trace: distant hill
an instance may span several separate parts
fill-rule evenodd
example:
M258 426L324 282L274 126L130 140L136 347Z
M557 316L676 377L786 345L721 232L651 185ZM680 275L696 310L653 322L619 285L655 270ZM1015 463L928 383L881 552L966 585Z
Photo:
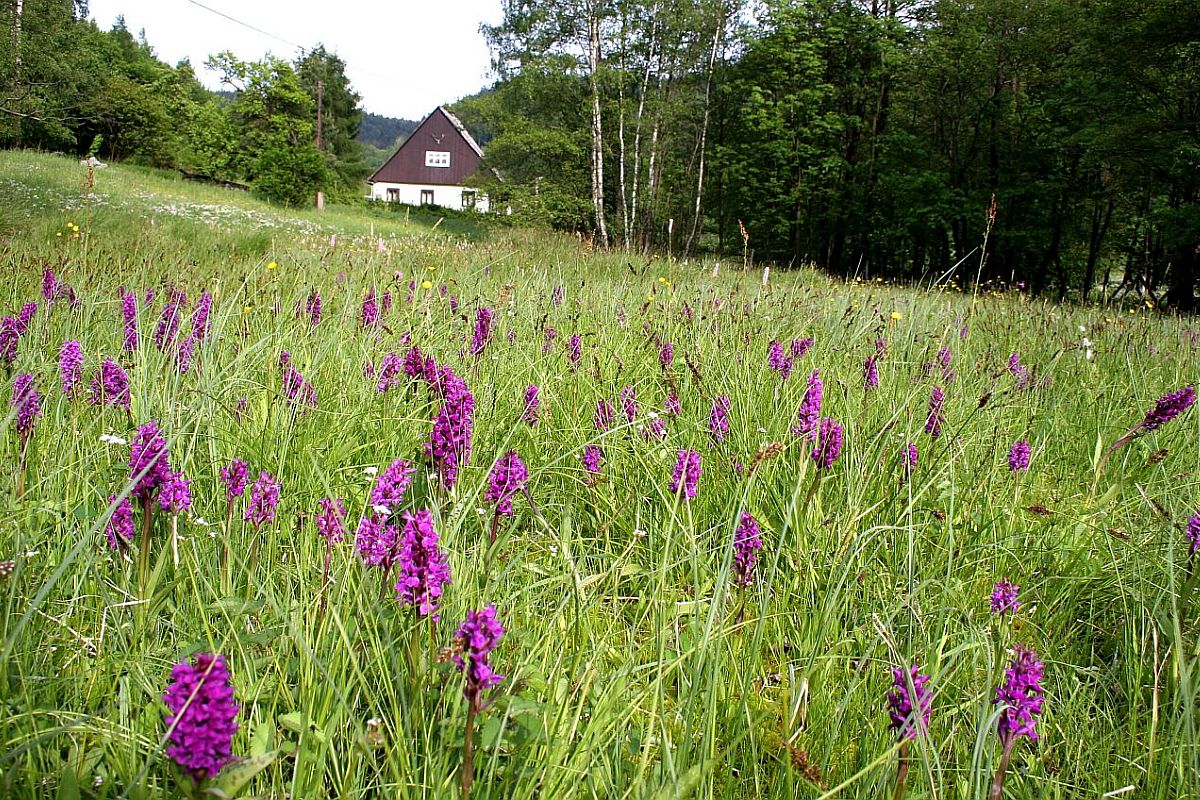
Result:
M392 118L365 112L362 117L357 141L381 149L392 149L400 138L405 138L413 132L419 124L420 121Z

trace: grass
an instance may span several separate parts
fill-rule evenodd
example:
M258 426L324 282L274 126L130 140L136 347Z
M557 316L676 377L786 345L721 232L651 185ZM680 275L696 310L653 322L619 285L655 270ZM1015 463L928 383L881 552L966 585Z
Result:
M248 787L261 797L417 797L457 795L466 710L459 673L426 653L428 630L346 543L334 552L332 584L321 587L324 546L311 521L321 497L345 497L352 528L365 511L371 476L401 456L424 465L421 449L439 404L411 386L378 395L363 369L411 341L464 376L476 399L473 453L457 488L447 492L422 465L406 503L433 511L452 569L434 645L447 648L465 611L494 602L507 632L491 661L506 680L479 721L476 798L885 797L893 790L897 748L883 700L893 666L920 664L936 694L929 736L914 742L908 797L984 798L1000 756L992 694L1014 644L1033 646L1048 665L1040 741L1017 745L1006 797L1093 798L1131 786L1137 798L1193 797L1200 766L1195 590L1181 525L1200 505L1200 417L1195 410L1118 451L1099 475L1099 455L1165 393L1196 381L1196 342L1184 322L1144 312L1058 306L1015 293L982 297L832 281L809 270L773 274L768 286L732 265L662 260L644 266L539 232L423 225L346 208L288 213L245 196L114 166L100 173L94 197L82 197L73 160L0 152L0 262L12 277L0 290L2 308L38 300L44 267L75 286L83 303L40 308L9 373L33 372L45 400L30 443L25 497L17 499L15 412L0 433L0 558L16 561L0 595L0 794L15 797L176 797L176 775L164 754L163 693L173 664L202 649L225 654L241 708L235 755L280 754ZM128 447L101 443L152 418L169 436L172 466L190 476L195 506L181 521L176 565L164 514L156 523L151 590L139 598L136 557L106 547L107 497L129 489ZM185 376L151 338L170 283L215 293L212 335ZM81 341L88 380L104 356L121 359L131 378L131 415L59 393L56 356L65 339ZM279 519L257 531L236 516L228 531L219 469L236 456L283 482ZM790 427L813 368L825 379L825 413L846 425L846 447L833 469L819 475ZM509 449L530 465L529 493L489 548L488 470ZM760 520L765 546L741 623L731 576L733 530L743 509ZM140 322L139 350L123 355L117 287L158 291ZM318 391L319 408L302 415L280 397L282 350ZM690 503L667 488L678 448L702 453L699 495ZM765 367L768 341L816 340L787 382ZM987 612L993 583L1005 576L1020 585L1021 612L1003 623ZM673 387L684 405L662 442L638 433ZM462 355L480 306L496 309L496 335L480 359ZM379 329L360 331L357 315L368 287L395 298ZM706 431L710 406L718 394L731 397L730 436L717 446ZM947 389L944 436L923 433L931 385ZM888 340L877 391L862 390L862 364L878 337ZM527 385L542 386L542 421L535 428L518 422ZM315 287L324 299L324 319L314 328L293 313ZM602 480L590 483L579 462L585 444L604 447ZM1035 389L1019 390L1005 367L1012 352L1036 371ZM1031 470L1009 473L1008 447L1022 437L1033 443ZM615 403L621 424L602 434L591 423L600 399ZM897 453L910 440L921 448L918 470L902 482ZM953 351L954 380L922 369L944 345ZM617 396L624 385L636 389L639 417L625 424ZM584 342L581 368L569 370L563 342L577 332ZM660 368L656 336L675 343L675 364ZM221 552L230 543L233 585L222 589ZM786 449L738 476L773 441Z

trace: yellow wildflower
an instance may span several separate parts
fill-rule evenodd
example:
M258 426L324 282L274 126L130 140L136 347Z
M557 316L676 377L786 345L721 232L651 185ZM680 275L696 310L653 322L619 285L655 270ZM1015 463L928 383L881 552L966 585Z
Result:
M428 290L432 288L432 282L428 280L424 280L421 285L423 289Z

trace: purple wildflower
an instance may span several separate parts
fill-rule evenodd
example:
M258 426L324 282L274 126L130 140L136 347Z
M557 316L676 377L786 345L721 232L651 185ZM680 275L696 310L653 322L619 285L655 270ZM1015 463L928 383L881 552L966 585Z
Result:
M426 452L432 459L444 485L451 488L456 484L460 466L465 465L470 456L472 440L474 415L474 397L464 380L456 375L451 368L447 367L437 373L436 382L431 382L435 392L444 397L444 402L434 419L429 441L425 445Z
M346 533L345 525L346 513L345 503L342 499L322 498L319 502L320 509L314 519L315 525L320 535L324 537L329 545L343 541Z
M452 314L457 314L459 303L458 297L454 295L450 295L448 302ZM442 295L446 295L446 288L443 284L440 288Z
M544 329L543 334L544 342L542 348L542 354L548 353L551 349L552 345L558 334L557 330L551 326Z
M395 545L398 532L394 525L387 524L383 515L374 513L361 519L356 532L355 546L366 565L389 568L394 558Z
M747 512L743 512L734 536L733 568L734 584L740 587L747 587L753 582L754 574L758 558L758 552L763 546L759 525L753 516Z
M206 289L202 293L193 312L191 322L192 330L191 337L197 342L202 343L207 337L211 329L210 316L213 299L212 294Z
M47 268L43 271L42 282L42 295L44 299L48 303L54 300L58 293L58 282L54 272L51 268Z
M556 307L561 306L564 300L564 287L561 285L556 285L552 292L552 304Z
M539 392L539 387L536 385L531 385L527 387L524 398L524 408L522 413L521 420L526 422L532 426L537 426L539 419L538 411L540 403Z
M18 328L16 318L10 315L0 320L0 364L7 367L11 365L16 359L18 345L21 334Z
M818 469L830 469L840 455L843 442L843 427L831 418L821 418L819 425L819 430L815 446L812 453L812 458Z
M728 395L720 395L714 401L710 412L709 429L711 435L716 443L722 443L727 436L730 428L728 416L731 405L731 401Z
M322 314L322 299L318 290L314 287L310 292L306 299L304 308L306 316L310 323L314 327L320 323Z
M503 681L504 677L494 672L489 663L489 655L499 643L505 631L498 620L494 605L490 605L481 611L470 610L454 636L457 645L452 659L458 670L466 675L464 696L476 710L482 706L483 693Z
M20 335L24 335L28 330L37 311L38 305L35 301L24 304L16 319L16 327L17 331Z
M495 502L497 515L513 516L512 499L517 493L524 491L528 476L528 469L515 451L509 451L498 459L489 476L489 485L485 496L486 502Z
M925 430L932 438L940 438L942 425L944 421L944 391L938 386L932 386Z
M62 391L64 395L73 395L82 380L83 353L79 341L69 340L63 343L60 350L59 367Z
M490 307L482 307L477 309L475 327L469 353L473 355L478 356L482 354L492 339L493 311Z
M1189 545L1189 555L1194 556L1200 549L1200 510L1197 513L1189 518L1185 528L1185 532Z
M105 530L108 543L111 549L117 550L122 549L134 538L133 510L131 501L127 495L118 502L115 495L108 498L109 505L114 505L113 511Z
M1008 459L1008 463L1010 472L1024 471L1028 470L1030 464L1031 450L1030 444L1027 440L1023 439L1014 443L1011 448Z
M620 391L620 396L623 412L627 421L632 423L636 420L638 412L636 401L637 392L632 386L626 385Z
M225 467L220 469L220 479L225 484L227 497L230 500L243 495L248 482L248 464L244 460L235 458Z
M664 370L668 368L672 365L674 358L674 349L673 344L669 341L664 341L660 348L659 357L660 365Z
M136 294L121 289L120 294L122 315L123 319L123 350L131 353L138 349L137 304Z
M155 421L151 420L139 427L132 443L130 461L130 475L134 485L133 495L144 500L150 500L171 476L171 471L166 441L159 431Z
M792 430L793 435L802 436L814 436L817 432L817 426L821 411L823 395L823 384L819 375L819 370L813 370L808 379L806 391L797 415L797 421Z
M864 362L863 372L864 378L864 390L870 390L878 387L879 383L879 378L877 364L877 356L873 356L868 357Z
M599 431L604 432L608 430L613 424L615 413L613 406L606 400L603 399L598 402L593 420L595 426Z
M584 449L582 456L582 466L588 473L599 474L603 457L603 451L598 445L587 445Z
M258 527L265 523L274 523L276 516L276 510L280 497L281 483L266 471L261 471L259 478L251 486L249 501L243 518Z
M1196 399L1196 389L1192 386L1186 386L1179 390L1168 394L1158 400L1154 408L1148 411L1141 426L1145 431L1153 431L1180 415L1193 405Z
M434 528L432 513L422 508L415 513L404 512L404 524L397 563L398 580L395 586L399 602L404 605L417 607L418 616L438 619L437 608L445 585L449 584L451 576L448 558L439 546L439 537Z
M1011 583L1006 577L994 584L994 589L990 598L991 612L1000 618L1007 614L1014 614L1022 607L1018 597L1019 586Z
M105 358L102 362L100 368L90 384L88 395L88 402L94 405L112 405L124 408L128 412L130 408L131 399L129 389L129 379L123 368L110 358Z
M183 312L186 307L186 293L180 287L171 287L168 294L168 298L155 328L154 337L155 345L161 352L174 345L178 331Z
M682 412L682 408L681 401L677 393L673 390L669 390L666 398L664 402L664 413L673 417L679 416Z
M645 426L639 425L638 428L644 439L648 440L664 438L667 434L666 424L663 419L652 411Z
M577 370L581 361L581 338L579 334L574 334L569 338L567 350L569 366L572 372Z
M402 359L397 353L388 353L382 359L377 373L369 360L364 366L364 376L370 379L375 379L376 383L375 389L377 393L384 393L401 383L400 375L405 364Z
M1044 664L1038 660L1038 653L1017 645L1014 657L1005 671L1005 682L997 687L993 703L1003 708L998 721L998 733L1001 741L1006 750L1021 736L1037 741L1036 722L1041 713L1045 697L1045 690L1041 683L1044 677Z
M306 380L303 375L290 361L290 355L285 351L281 356L281 364L285 368L282 380L282 392L289 405L300 408L300 413L304 415L309 409L318 407L317 393L313 385ZM286 355L288 360L283 360Z
M897 732L901 740L912 740L927 733L930 722L932 707L932 693L926 686L931 676L921 674L917 666L911 666L908 671L898 667L892 669L893 690L885 695L891 721L888 728Z
M904 472L901 480L909 478L918 466L919 455L916 443L909 443L901 449L900 459Z
M165 511L177 515L189 509L192 503L192 498L190 488L190 482L182 471L171 471L167 476L162 485L159 497L160 506Z
M699 452L692 450L679 450L671 481L669 487L674 494L682 489L685 499L690 500L696 496L698 481L702 473L701 458Z
M232 758L232 739L238 728L236 718L239 708L234 701L234 690L223 656L207 653L195 655L193 663L181 662L173 667L170 684L162 697L170 712L165 721L168 730L166 754L196 780L215 777Z
M947 347L943 346L939 350L936 356L936 362L944 369L950 366L952 359L952 351Z
M791 354L794 359L802 359L812 347L814 343L814 339L810 337L808 338L793 340L791 344Z
M777 340L771 340L768 347L768 368L777 372L783 372L785 361L785 356L783 346L781 342Z
M379 477L370 495L370 505L386 517L392 515L400 505L404 494L410 485L415 469L411 463L403 459L396 459Z
M32 432L36 420L42 416L41 403L41 397L34 385L34 376L30 373L21 373L14 380L10 405L16 409L16 418L15 427L22 445L27 442Z
M187 374L190 370L195 347L197 339L190 335L181 340L174 358L179 374Z
M372 287L368 291L362 303L360 317L360 328L365 329L373 327L378 323L379 315L375 292Z

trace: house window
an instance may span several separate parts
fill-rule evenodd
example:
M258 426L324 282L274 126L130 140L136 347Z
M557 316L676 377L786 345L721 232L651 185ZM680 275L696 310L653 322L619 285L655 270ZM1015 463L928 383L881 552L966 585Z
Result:
M436 168L450 168L450 152L446 151L425 151L425 166Z
M463 190L462 195L462 209L474 209L476 205L476 190Z
M421 205L430 205L434 204L434 191L430 189L422 189L420 199Z
M386 198L388 202L399 202L400 198L400 192L399 188L387 188L386 193Z

